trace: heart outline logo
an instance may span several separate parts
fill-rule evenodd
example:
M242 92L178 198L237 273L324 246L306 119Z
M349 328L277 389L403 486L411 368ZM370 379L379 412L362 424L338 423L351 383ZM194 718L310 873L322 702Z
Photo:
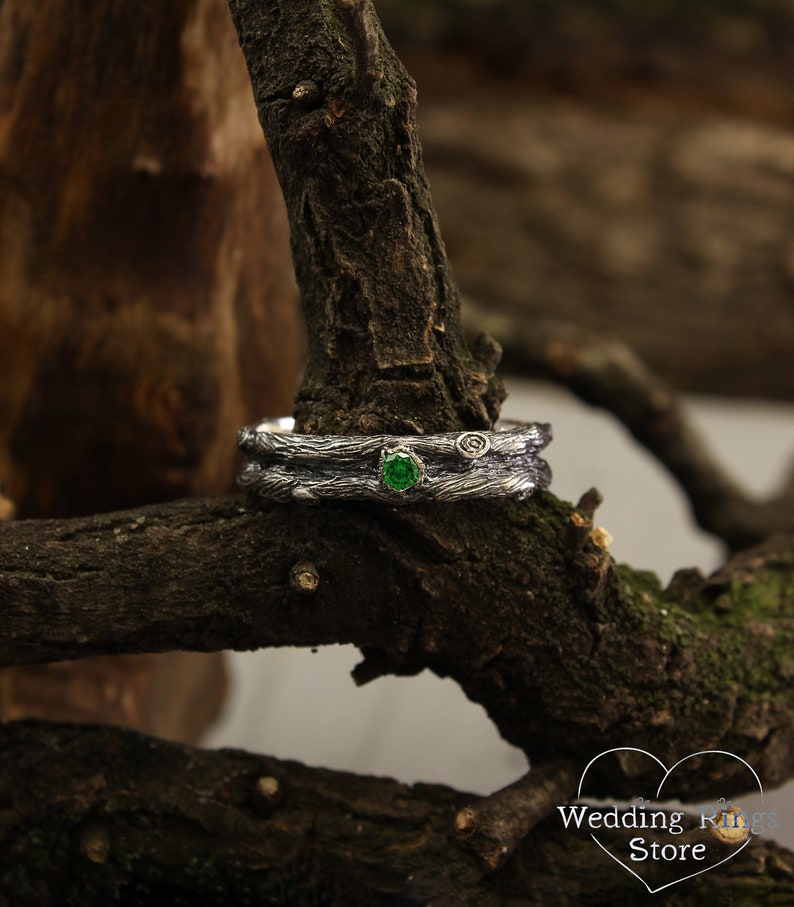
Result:
M719 750L709 750L692 753L679 760L669 769L659 758L642 748L625 746L607 750L592 758L581 774L576 798L580 800L586 774L592 765L604 756L619 752L636 752L647 756L659 765L664 773L655 795L657 800L666 781L674 770L689 759L706 755L721 755L730 757L742 763L752 774L758 786L762 807L764 802L764 791L759 777L751 765L741 757L727 751ZM591 832L591 838L611 858L642 883L650 894L654 894L681 882L688 880L722 865L737 856L752 840L752 835L738 848L720 861L658 887L653 888L636 872L600 842L595 834Z

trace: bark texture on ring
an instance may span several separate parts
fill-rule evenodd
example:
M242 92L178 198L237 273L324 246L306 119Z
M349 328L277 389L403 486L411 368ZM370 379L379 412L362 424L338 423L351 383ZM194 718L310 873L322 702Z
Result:
M318 436L263 430L256 426L243 428L237 441L247 460L239 477L240 486L259 496L280 501L329 499L344 500L375 500L388 502L449 501L472 498L508 496L522 499L550 485L551 473L548 463L537 455L551 441L551 428L546 423L515 424L505 431L406 436L375 435L369 436ZM406 489L395 489L384 482L382 471L384 455L395 450L404 450L413 454L422 467L421 480ZM467 435L484 438L473 443L460 448Z

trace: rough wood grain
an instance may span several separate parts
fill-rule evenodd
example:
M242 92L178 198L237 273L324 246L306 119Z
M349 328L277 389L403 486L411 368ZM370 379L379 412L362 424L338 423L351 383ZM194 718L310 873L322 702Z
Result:
M0 729L0 891L15 891L13 907L54 907L69 902L101 907L110 903L138 907L160 903L192 905L267 904L277 907L341 903L348 907L513 907L647 905L649 896L638 880L606 858L586 834L563 830L554 818L539 826L498 874L487 874L477 859L455 844L451 833L455 816L467 797L441 785L403 785L389 779L364 778L231 750L210 753L165 743L120 730L14 722ZM760 838L728 864L656 898L684 907L716 902L748 907L788 903L794 895L792 856Z
M269 411L288 410L302 352L289 257L283 203L256 118L247 74L223 0L138 3L8 0L0 4L0 518L84 514L192 493L219 493L231 487L236 461L233 439L238 426ZM220 658L193 655L112 658L8 671L0 679L0 718L28 715L113 721L188 740L216 715L225 686Z
M178 644L188 649L353 642L365 652L359 682L383 673L412 674L426 667L457 680L470 698L482 703L503 734L531 754L580 761L611 744L641 744L668 760L717 741L748 758L768 785L780 783L791 772L794 725L790 682L792 542L787 536L737 557L709 581L683 573L667 591L648 575L618 567L580 531L584 517L546 493L524 504L479 502L402 509L337 504L256 507L238 498L202 499L76 520L8 523L0 527L0 606L6 619L5 657L16 662L101 652L158 651ZM471 358L462 345L454 290L429 204L412 126L412 85L391 55L366 3L231 0L258 103L287 199L297 273L308 318L310 362L299 410L302 427L313 432L406 431L480 426L497 412L501 390L492 375L498 352L485 342ZM432 816L420 809L407 840L379 837L366 804L368 781L331 778L332 799L356 824L343 833L309 792L292 817L276 816L272 838L225 808L226 796L252 810L273 810L281 784L277 763L259 758L244 790L227 758L164 748L105 731L82 743L80 730L69 729L76 746L45 731L43 745L23 730L20 746L0 747L41 780L31 799L53 825L46 795L61 776L46 773L54 754L66 766L61 796L75 778L79 795L68 800L67 819L95 805L76 839L60 825L54 839L22 834L7 877L16 895L49 893L25 868L45 856L74 880L77 898L101 897L120 880L188 899L224 899L250 868L257 874L243 896L280 902L374 903L447 905L502 902L529 894L541 902L615 902L615 868L593 874L593 842L566 861L555 843L526 869L519 858L486 880L479 860L450 858L449 831L436 835ZM745 872L753 898L786 896L791 856L762 849ZM119 835L91 791L105 789L107 774L85 785L80 770L104 766L103 738L119 780L108 807L122 817L132 795L132 814ZM616 794L636 791L621 765L603 766L594 788ZM674 793L697 797L718 779L682 780ZM99 877L83 875L77 854L98 867ZM730 773L719 776L721 785L742 783Z
M501 382L493 376L499 352L487 341L468 352L460 328L458 291L451 277L424 175L415 124L416 89L381 33L370 2L343 5L357 9L353 20L330 0L310 4L231 0L230 5L249 68L259 115L287 204L294 262L308 328L309 357L296 408L297 429L319 434L409 433L490 427L503 396Z
M234 434L245 421L290 408L301 349L283 205L252 103L250 84L223 0L135 3L8 0L2 4L0 135L0 480L20 517L74 515L194 493L217 493L230 488L235 468Z
M425 668L456 680L471 699L482 704L505 738L524 749L531 760L568 756L578 764L610 746L642 746L671 761L718 743L751 761L766 785L777 785L790 776L794 749L794 701L789 674L794 625L791 537L784 537L737 556L711 579L685 577L663 591L654 576L619 567L584 536L572 544L570 509L545 493L523 504L481 502L390 508L375 504L253 505L240 498L202 499L76 520L15 522L0 526L0 665L113 652L154 652L179 647L189 650L353 643L365 652L362 679L387 673L414 674ZM294 588L290 572L297 563L313 565L318 581L311 595ZM618 776L607 779L612 794L622 787Z

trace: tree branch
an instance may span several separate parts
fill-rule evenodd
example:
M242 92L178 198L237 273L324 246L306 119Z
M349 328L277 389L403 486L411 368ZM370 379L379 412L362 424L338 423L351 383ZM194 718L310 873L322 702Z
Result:
M14 905L106 904L147 905L156 902L194 904L266 903L278 906L318 902L356 907L387 904L391 907L497 907L507 902L518 907L564 902L588 906L647 903L641 883L603 855L586 833L563 830L559 820L541 824L499 874L488 875L477 859L450 839L454 821L467 796L438 785L404 785L388 779L364 778L232 750L209 752L167 743L115 728L21 722L0 726L0 889L15 893ZM727 870L716 870L676 889L676 903L683 906L724 901L748 907L781 902L794 894L794 857L772 843L754 842L731 861Z
M102 653L353 643L376 661L380 672L414 674L426 667L457 680L470 698L483 704L504 737L523 748L533 761L570 756L577 763L610 746L643 746L670 760L719 743L751 760L766 784L777 784L790 775L794 748L794 697L788 668L794 635L794 542L784 536L737 558L709 581L678 582L665 592L650 575L616 567L607 553L588 541L571 551L567 528L571 511L546 493L529 502L414 506L409 509L327 503L323 506L271 505L260 510L240 497L194 500L77 520L16 522L0 525L0 665L69 658ZM314 583L295 587L297 565ZM603 782L613 793L621 786L618 778Z
M380 43L379 30L373 18L371 5L364 0L336 0L346 26L353 40L357 61L357 75L360 88L364 95L376 92L384 75L384 70L380 57Z
M748 496L722 469L692 426L684 405L674 390L656 375L619 338L588 334L569 324L549 322L527 325L505 316L491 314L471 305L469 319L481 329L485 328L497 337L509 338L511 351L520 355L525 366L534 373L565 385L583 401L611 412L625 425L639 443L651 452L678 482L690 501L694 516L700 526L723 540L735 551L761 542L772 534L794 530L794 470L777 496L767 501L757 501Z
M553 762L533 768L518 781L490 796L468 805L458 812L455 819L455 830L458 838L477 854L488 870L492 871L504 865L531 830L558 806L574 797L579 773L571 763Z
M415 121L416 89L383 35L369 0L325 0L308 4L299 0L229 0L249 69L259 115L288 207L294 261L309 334L309 359L296 410L297 427L307 433L344 434L411 433L489 427L505 394L493 371L498 360L493 343L481 342L471 354L466 348L459 323L459 297L450 272L425 179Z
M239 498L188 501L84 519L0 524L0 663L15 664L100 653L354 643L378 669L411 675L426 667L457 680L470 698L482 703L504 736L539 760L581 761L611 745L643 745L669 761L718 742L751 760L765 784L779 783L790 771L794 746L794 705L788 653L794 636L791 538L774 541L705 585L679 584L665 594L649 576L622 569L584 537L571 544L570 508L547 494L528 502L472 502L402 509L348 504L255 506ZM24 726L0 727L0 808L5 805L0 862L8 886L46 904L71 884L82 903L121 893L131 903L179 895L258 900L453 905L498 903L533 884L526 903L547 903L549 891L591 887L594 847L571 836L568 863L558 861L561 832L554 828L519 846L527 825L517 822L501 838L516 856L494 882L481 885L483 862L448 840L464 800L450 791L353 778L233 753L203 754L110 730ZM456 296L427 191L414 124L415 91L372 18L369 0L342 11L332 0L230 0L265 130L289 209L296 269L309 327L310 360L298 403L298 425L308 433L415 432L490 425L503 393L494 376L498 347L482 339L470 355L462 341ZM640 780L604 770L592 791L634 792ZM701 797L717 779L683 779L671 795ZM609 896L637 882L611 866L605 871ZM538 807L542 813L563 790L554 788ZM776 855L790 874L790 857L761 848ZM754 884L760 872L739 863Z

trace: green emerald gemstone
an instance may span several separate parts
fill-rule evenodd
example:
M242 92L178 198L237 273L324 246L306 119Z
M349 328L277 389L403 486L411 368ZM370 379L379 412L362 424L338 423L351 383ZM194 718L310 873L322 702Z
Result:
M397 491L404 491L416 485L421 480L421 469L417 458L409 452L403 451L393 451L384 455L381 466L381 478L385 485Z

